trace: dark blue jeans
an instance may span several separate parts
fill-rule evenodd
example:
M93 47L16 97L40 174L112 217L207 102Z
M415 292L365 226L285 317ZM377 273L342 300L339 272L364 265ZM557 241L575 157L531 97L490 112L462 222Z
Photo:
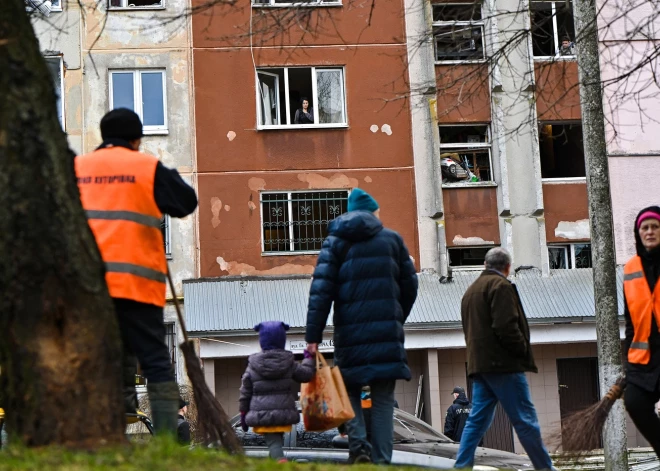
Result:
M373 463L380 464L389 464L391 461L393 445L393 415L395 380L384 380L370 383L372 406L370 412L370 418L371 444L367 439L367 432L361 405L361 387L346 387L356 417L345 424L349 440L349 451L354 456L365 454L369 455Z
M490 426L494 416L497 402L501 403L535 469L552 469L552 462L542 440L536 412L532 402L526 377L524 373L514 373L502 374L488 373L474 376L472 400L473 407L464 429L456 459L455 468L469 468L473 467L476 448Z

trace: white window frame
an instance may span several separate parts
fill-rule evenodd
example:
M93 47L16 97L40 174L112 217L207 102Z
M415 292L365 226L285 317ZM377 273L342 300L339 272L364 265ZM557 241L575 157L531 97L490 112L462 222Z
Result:
M586 182L586 172L587 168L586 155L584 156L585 162L585 177L559 177L555 178L549 177L542 178L542 184L560 184L573 183ZM556 126L562 126L560 125L568 126L577 125L579 124L581 128L583 128L581 120L571 120L567 121L538 121L537 123L539 131L538 133L539 145L540 145L541 132L540 131L541 126L549 125ZM584 140L584 133L583 138ZM540 159L540 152L539 157Z
M561 0L532 0L530 3L530 11L532 4L551 3L553 32L553 38L555 49L555 55L549 56L533 56L534 60L542 61L557 60L563 60L576 61L576 55L557 55L557 50L558 52L560 43L558 31L556 3L561 2ZM534 41L534 39L531 21L531 14L530 17L530 33L532 41ZM533 48L532 53L533 55Z
M133 73L134 101L134 110L143 122L142 83L141 77L142 73L160 73L162 78L163 106L163 112L164 116L163 125L143 125L143 134L148 135L157 135L168 134L168 111L167 102L166 71L162 69L113 69L109 71L109 110L114 109L113 96L113 74L118 73Z
M336 6L342 6L342 0L320 0L294 1L283 3L275 3L275 0L267 0L260 2L257 0L251 0L252 7L283 7L287 8L294 7L313 7Z
M292 216L293 212L293 206L292 195L298 193L320 193L343 192L347 193L347 199L350 195L352 189L342 188L336 189L304 190L264 190L259 193L260 215L260 227L261 249L261 256L281 256L304 255L317 255L321 250L299 251L294 251L293 224ZM290 242L290 250L279 252L265 250L264 227L264 216L262 194L282 194L287 195L288 203L288 211L289 217L288 234Z
M491 249L496 247L500 247L500 245L478 245L462 246L457 246L447 247L447 264L451 269L453 271L480 271L484 270L484 265L451 265L450 250L471 249Z
M172 252L171 229L171 219L169 215L165 214L163 217L164 229L163 233L164 245L164 249L167 260L172 260Z
M124 10L128 10L132 11L137 10L160 10L165 9L165 0L160 0L160 5L136 6L129 6L131 0L120 0L121 6L111 6L109 0L108 1L108 10L117 11Z
M64 61L62 55L48 55L44 56L44 60L58 60L60 72L59 71L60 83L60 93L59 102L61 117L61 124L63 131L66 131L65 101L64 76Z
M272 67L256 68L255 77L257 130L284 129L303 129L326 128L344 128L348 127L347 107L346 98L346 75L344 66L297 66L293 67ZM319 123L319 112L317 86L317 71L324 71L326 70L340 70L342 74L342 78L341 83L343 100L342 107L344 123ZM289 86L288 69L311 69L312 98L314 117L314 123L310 124L289 124L290 115ZM279 90L277 91L278 107L278 116L279 124L275 125L265 125L261 123L261 90L259 78L260 73L268 75L276 75L270 70L284 70L284 76L285 102L284 106L286 114L285 119L287 123L282 124L282 111L279 95Z
M485 126L487 130L487 142L483 143L446 143L440 142L440 156L443 152L459 149L465 149L488 150L491 180L475 182L456 182L442 183L442 188L449 188L471 186L496 186L494 175L492 157L492 142L491 125L488 123L467 123L463 124L439 125L438 128L460 127Z
M458 60L450 59L438 59L437 55L436 38L435 32L433 35L434 62L437 64L452 64L475 63L484 63L487 59L485 37L485 23L483 17L483 3L478 3L482 9L482 20L472 21L433 21L432 27L441 26L459 26L480 27L482 32L481 37L483 56L481 59L462 59ZM432 5L432 8L436 6L464 6L470 4L462 3L440 3Z
M547 244L548 252L549 256L549 249L563 249L565 254L567 258L570 262L570 267L563 269L552 269L554 270L576 270L576 258L575 245L589 245L591 248L591 241L585 241L583 242L578 242L563 244ZM593 263L593 251L592 253L592 265Z

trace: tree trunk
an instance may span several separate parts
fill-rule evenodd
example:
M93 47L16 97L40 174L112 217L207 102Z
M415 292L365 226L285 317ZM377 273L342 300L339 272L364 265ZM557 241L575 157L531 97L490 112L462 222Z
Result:
M28 446L55 444L85 448L124 441L124 427L121 382L120 342L113 306L107 291L101 257L83 211L75 179L73 157L57 117L54 87L22 0L5 0L0 11L0 180L0 286L4 287L0 301L0 389L8 432Z
M616 266L607 150L604 119L601 77L599 60L596 0L574 0L575 31L580 32L576 38L584 147L586 163L592 250L595 305L600 389L602 397L623 373L621 358L621 344L619 328L616 278ZM624 471L628 469L627 454L626 421L622 401L617 401L609 415L604 430L605 471Z

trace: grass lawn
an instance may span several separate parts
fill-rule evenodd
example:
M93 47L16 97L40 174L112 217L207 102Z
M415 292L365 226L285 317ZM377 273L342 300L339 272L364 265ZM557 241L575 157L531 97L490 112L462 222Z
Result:
M54 448L31 449L15 448L0 451L0 471L20 471L24 470L37 471L127 470L158 471L180 470L185 471L266 471L274 470L291 471L296 470L305 471L374 470L384 468L372 466L350 466L326 464L314 464L292 463L280 464L270 460L254 459L229 455L217 450L197 449L189 450L170 441L161 439L142 445L131 445L120 448L108 449L92 452L80 452ZM388 471L402 470L411 468L387 467Z

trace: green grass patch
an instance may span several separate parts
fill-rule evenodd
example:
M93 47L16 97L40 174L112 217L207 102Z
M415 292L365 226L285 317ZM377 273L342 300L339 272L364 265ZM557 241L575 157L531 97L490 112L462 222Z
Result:
M181 446L170 440L164 439L154 439L148 443L129 445L117 448L109 448L91 452L75 451L52 447L33 449L18 447L13 447L0 451L0 471L81 471L85 470L102 471L106 470L175 471L270 471L274 470L287 471L341 471L374 470L383 468L370 465L353 466L316 463L288 463L282 464L266 459L255 459L242 456L231 456L222 451L198 448L190 449ZM390 471L412 469L391 466L386 468Z

